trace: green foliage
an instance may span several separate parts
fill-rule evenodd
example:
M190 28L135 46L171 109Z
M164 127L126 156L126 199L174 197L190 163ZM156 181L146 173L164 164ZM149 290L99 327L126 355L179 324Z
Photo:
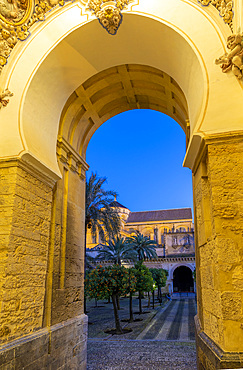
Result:
M150 268L149 271L151 272L153 279L155 282L158 288L165 287L166 285L167 278L168 274L168 271L161 268L162 269L154 268Z
M106 181L106 177L100 178L92 172L91 176L86 182L86 191L85 214L85 229L90 228L93 236L95 236L98 230L100 236L103 241L119 233L121 224L120 218L117 210L113 207L111 205L117 193L113 191L104 191L103 186Z
M136 279L133 271L129 271L129 270L122 266L116 265L106 267L102 267L101 265L93 270L88 272L85 281L85 295L91 299L95 298L99 300L102 299L107 299L111 296L116 295L121 296L132 292L133 294L136 290Z
M150 259L153 258L158 258L157 255L156 249L157 243L153 240L151 240L146 236L138 232L137 234L128 238L126 238L127 248L136 252L138 257L138 260L141 261L145 259L146 257Z
M144 265L143 265L142 261L140 261L135 264L135 275L137 280L136 287L136 291L141 292L146 292L153 291L154 289L154 283L152 275L148 268Z
M136 253L132 250L127 248L126 244L125 239L126 238L117 236L110 240L108 245L105 245L101 251L99 253L97 257L103 260L108 260L112 261L116 264L117 264L121 265L121 261L125 259L133 259L133 261L136 257Z

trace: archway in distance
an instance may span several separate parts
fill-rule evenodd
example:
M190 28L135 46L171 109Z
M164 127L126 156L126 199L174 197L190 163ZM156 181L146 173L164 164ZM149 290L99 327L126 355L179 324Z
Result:
M186 266L180 266L176 268L173 273L173 291L174 293L189 292L194 292L194 286L193 281L192 272L190 268Z

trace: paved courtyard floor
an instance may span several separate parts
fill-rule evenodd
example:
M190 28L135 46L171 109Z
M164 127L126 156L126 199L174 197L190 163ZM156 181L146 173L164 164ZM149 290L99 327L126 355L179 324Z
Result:
M110 335L103 332L106 329L114 327L114 319L112 305L104 302L98 302L99 307L95 309L93 300L88 303L88 314L90 323L89 328L88 353L88 370L111 370L119 369L123 370L138 369L152 369L184 370L196 369L196 359L194 325L194 317L196 313L196 304L194 299L185 298L169 301L171 302L164 302L162 306L157 305L154 309L142 308L146 313L141 315L135 314L135 318L141 318L144 320L132 323L122 322L123 327L133 328L133 332L122 335ZM128 318L128 299L123 298L120 302L122 307L119 313L121 320ZM138 304L138 300L134 297L134 311L136 311ZM148 304L144 299L143 305Z

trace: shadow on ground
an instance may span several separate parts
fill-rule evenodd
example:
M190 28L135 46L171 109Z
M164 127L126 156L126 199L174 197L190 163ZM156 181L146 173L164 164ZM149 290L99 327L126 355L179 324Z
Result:
M196 354L194 336L194 328L193 317L196 313L195 308L195 301L191 299L182 299L170 301L164 300L161 307L157 301L154 309L147 307L147 302L144 298L143 303L143 309L146 313L141 315L135 314L134 318L143 320L132 323L122 322L122 327L131 328L132 332L122 335L108 335L104 331L114 327L114 318L112 304L104 301L98 301L98 307L94 307L96 302L91 301L87 304L89 320L88 361L88 370L113 370L118 369L122 370L139 369L154 370L152 369L181 370L187 370L196 369ZM121 320L129 318L129 300L125 298L120 299L121 308L119 315ZM133 302L134 311L138 310L138 300L135 296Z

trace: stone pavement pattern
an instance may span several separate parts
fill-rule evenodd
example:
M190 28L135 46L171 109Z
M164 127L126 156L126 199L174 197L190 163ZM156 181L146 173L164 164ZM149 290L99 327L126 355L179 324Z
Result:
M158 370L192 370L196 369L195 344L190 342L183 343L179 342L147 341L143 340L137 341L131 341L127 340L121 341L95 341L89 340L88 345L88 363L87 370L131 370L135 369Z
M196 313L196 305L194 299L177 299L167 303L163 307L158 306L153 310L143 309L149 313L141 315L135 315L136 318L142 317L143 321L130 324L124 324L124 326L133 328L133 332L123 335L108 335L103 332L104 329L114 326L114 322L112 310L112 306L105 304L99 308L94 308L90 310L89 319L94 324L89 326L88 357L88 370L110 369L108 370L118 369L122 370L139 369L153 370L154 369L166 369L170 370L196 369L196 358L194 324L194 316ZM120 315L121 319L128 317L127 300L122 298ZM134 306L137 305L136 299L134 299Z

